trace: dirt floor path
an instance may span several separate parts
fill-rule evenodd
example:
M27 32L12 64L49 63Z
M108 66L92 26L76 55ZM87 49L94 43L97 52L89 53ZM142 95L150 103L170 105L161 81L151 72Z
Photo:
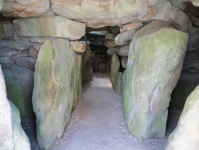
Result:
M71 121L67 127L65 131L64 135L61 139L57 139L53 146L52 146L51 150L164 150L167 139L151 140L145 141L141 143L131 136L126 127L124 122L123 109L123 101L122 97L117 94L112 90L112 86L109 77L105 75L95 75L95 76L92 82L86 84L86 91L84 89L82 101L78 102L72 114Z

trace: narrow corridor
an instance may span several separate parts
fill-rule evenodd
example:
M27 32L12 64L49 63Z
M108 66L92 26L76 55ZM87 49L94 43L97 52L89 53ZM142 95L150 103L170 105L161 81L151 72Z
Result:
M131 136L126 127L124 122L123 111L123 101L122 97L115 93L112 89L112 86L108 74L95 74L92 82L84 84L83 89L83 97L81 101L77 103L74 112L73 110L71 121L67 127L63 136L61 139L57 139L53 146L52 146L51 150L134 150L164 150L167 139L153 140L149 140L141 143Z

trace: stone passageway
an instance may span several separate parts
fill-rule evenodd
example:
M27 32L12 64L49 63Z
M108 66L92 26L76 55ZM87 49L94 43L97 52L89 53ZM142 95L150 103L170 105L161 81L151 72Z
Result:
M126 127L124 122L123 113L123 101L122 97L115 93L112 89L112 85L108 76L108 74L95 74L92 82L84 84L83 96L82 101L78 102L73 112L71 120L65 131L63 136L61 139L57 139L53 146L52 146L51 150L134 150L164 150L166 143L167 139L153 140L148 140L141 143L131 136Z

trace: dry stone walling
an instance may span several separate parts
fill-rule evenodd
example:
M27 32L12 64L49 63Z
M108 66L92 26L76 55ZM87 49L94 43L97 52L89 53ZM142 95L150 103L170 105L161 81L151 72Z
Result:
M61 137L66 126L70 119L70 115L75 103L81 96L81 66L83 69L83 79L88 80L92 80L92 66L91 59L93 55L88 45L86 38L79 39L85 35L85 28L88 27L96 28L108 26L113 26L105 36L104 44L108 49L107 54L112 55L111 74L111 79L114 88L118 93L122 94L125 100L125 120L129 130L133 136L140 140L152 138L161 138L165 136L165 131L167 116L167 108L169 104L170 95L178 79L181 69L187 45L188 33L189 35L186 60L183 69L191 72L199 70L197 61L199 57L196 57L199 46L199 32L196 12L199 1L192 0L193 4L191 2L182 3L189 0L174 0L170 1L166 0L125 0L121 1L115 0L100 1L92 0L33 0L29 1L19 0L0 0L0 22L0 62L5 78L7 89L8 97L16 106L19 110L22 118L32 118L36 113L37 125L37 136L39 144L42 149L49 149L57 137ZM34 83L34 91L32 97L33 85ZM161 21L150 22L155 20L163 20ZM33 112L32 104L33 104L35 114Z

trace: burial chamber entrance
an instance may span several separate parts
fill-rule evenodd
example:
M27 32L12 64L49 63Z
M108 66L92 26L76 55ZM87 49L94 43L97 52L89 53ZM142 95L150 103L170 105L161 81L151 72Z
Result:
M177 7L166 1L149 8L151 13L146 13L141 20L131 17L117 18L113 21L100 19L81 19L64 17L57 12L49 11L41 16L25 18L14 13L7 16L4 9L0 16L0 62L6 87L7 99L17 107L18 112L20 130L28 146L23 149L31 150L48 149L62 149L67 148L72 150L87 149L94 149L102 145L101 149L111 148L118 149L146 148L161 149L170 148L170 144L174 141L173 136L177 132L179 119L184 107L187 108L185 103L188 97L197 86L199 82L198 66L199 62L198 43L199 39L197 35L199 33L198 16L197 11L189 11L199 9L190 3L184 3ZM176 15L170 14L168 20L163 11L158 13L162 15L154 15L153 12L159 11L163 4L168 9L174 8L181 19L175 18ZM71 139L79 137L79 144ZM87 122L93 123L92 118L95 123L90 127ZM92 106L96 108L95 112L91 110ZM83 146L85 141L93 141L87 143ZM108 133L103 138L104 132ZM92 113L98 118L92 117ZM103 134L97 134L97 130ZM86 136L81 137L82 133Z

